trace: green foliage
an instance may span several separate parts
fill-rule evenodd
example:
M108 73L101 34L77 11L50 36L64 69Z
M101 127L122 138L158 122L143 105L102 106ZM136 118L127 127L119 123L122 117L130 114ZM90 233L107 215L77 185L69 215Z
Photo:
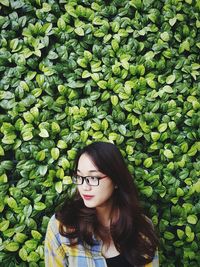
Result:
M141 198L160 235L160 262L163 267L200 266L200 224L199 220L200 208L199 200L200 186L200 129L200 75L200 38L199 34L200 22L200 6L197 0L142 1L138 0L124 1L115 0L111 1L78 1L2 0L0 7L0 43L0 161L0 258L1 266L44 266L43 240L49 218L63 193L70 194L72 188L70 175L76 151L84 145L96 140L112 141L119 146L141 193Z

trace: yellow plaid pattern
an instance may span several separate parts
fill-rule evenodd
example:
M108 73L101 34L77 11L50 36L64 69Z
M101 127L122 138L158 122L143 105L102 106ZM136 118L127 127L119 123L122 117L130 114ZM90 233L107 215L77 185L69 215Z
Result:
M101 251L102 244L98 241L91 247L85 248L81 243L75 246L71 247L69 245L69 240L61 235L60 236L59 229L59 223L56 219L54 214L50 219L46 233L45 240L45 266L48 267L107 267L106 261L104 257L102 256ZM157 252L152 263L145 265L145 267L159 267L158 255Z

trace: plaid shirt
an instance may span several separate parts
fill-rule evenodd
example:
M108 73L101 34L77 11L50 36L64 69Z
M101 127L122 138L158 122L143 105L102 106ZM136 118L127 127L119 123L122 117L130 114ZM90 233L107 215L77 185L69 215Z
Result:
M56 219L54 214L50 220L47 228L45 240L45 266L48 267L107 267L106 261L101 252L102 248L102 243L98 240L94 240L95 244L91 247L87 246L86 248L83 244L79 243L75 246L71 247L68 245L70 244L69 239L59 234L59 223ZM158 257L157 252L152 263L145 265L145 267L159 267Z

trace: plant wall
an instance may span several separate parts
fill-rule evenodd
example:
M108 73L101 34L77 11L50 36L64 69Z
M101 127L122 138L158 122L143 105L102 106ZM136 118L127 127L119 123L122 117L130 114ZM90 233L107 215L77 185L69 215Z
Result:
M104 1L30 0L0 0L0 7L0 142L0 266L44 266L44 237L48 221L60 199L63 192L72 187L70 175L76 151L84 145L97 140L103 140L115 143L121 150L140 191L142 202L160 235L160 267L200 266L200 203L199 199L200 187L200 101L200 2L196 0L123 0Z

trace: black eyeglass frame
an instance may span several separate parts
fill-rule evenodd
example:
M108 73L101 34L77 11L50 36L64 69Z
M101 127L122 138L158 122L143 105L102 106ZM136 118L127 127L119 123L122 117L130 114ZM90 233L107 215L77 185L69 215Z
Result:
M109 176L106 175L102 176L103 177L93 176L83 176L76 174L75 173L72 177L72 180L74 184L78 185L82 185L84 182L85 180L87 184L87 185L94 186L98 186L99 184L99 182L100 180L105 178ZM96 178L98 182L98 184L94 185L90 184L88 179L89 177ZM81 183L77 183L75 179L77 179L77 177L82 179L82 182Z

